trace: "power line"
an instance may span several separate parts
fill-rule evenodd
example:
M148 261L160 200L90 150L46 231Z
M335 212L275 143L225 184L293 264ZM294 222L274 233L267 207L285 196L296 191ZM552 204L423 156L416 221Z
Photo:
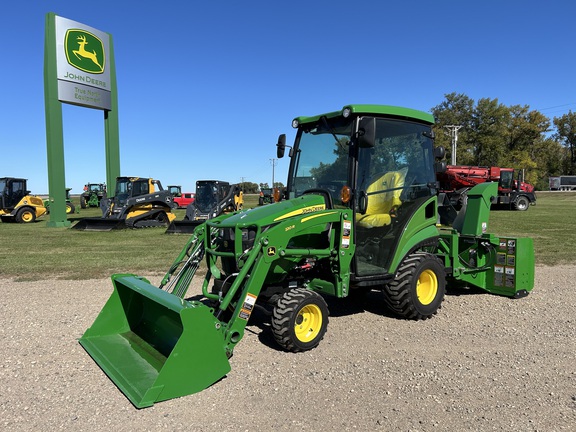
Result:
M576 105L576 103L568 103L566 104L558 105L546 108L541 109L537 109L537 111L544 111L552 109L560 108L573 105Z

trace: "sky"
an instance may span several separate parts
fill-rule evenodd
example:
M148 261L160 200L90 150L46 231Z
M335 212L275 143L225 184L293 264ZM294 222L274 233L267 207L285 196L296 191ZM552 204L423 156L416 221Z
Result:
M287 180L288 157L276 160L277 135L286 133L288 143L294 139L293 117L336 111L352 103L396 105L427 111L443 102L446 93L462 93L473 99L492 98L507 106L526 105L552 118L576 110L575 2L552 0L544 3L531 0L485 0L480 2L408 0L397 2L378 0L206 1L184 0L101 0L97 2L26 0L2 3L0 34L1 46L0 177L25 177L33 194L48 194L43 66L46 13L50 12L112 34L116 65L121 175L158 178L164 186L178 183L186 191L194 191L196 180L214 179L237 183L244 181L259 183ZM66 186L80 194L86 182L99 183L106 180L104 112L62 103Z

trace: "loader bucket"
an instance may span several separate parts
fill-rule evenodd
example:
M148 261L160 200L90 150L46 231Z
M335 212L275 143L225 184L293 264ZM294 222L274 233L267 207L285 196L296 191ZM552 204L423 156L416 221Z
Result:
M205 220L183 220L179 221L174 221L170 224L164 234L189 234L193 233L195 228L205 222Z
M198 302L189 302L151 285L147 281L132 275L117 274L112 276L114 291L92 326L84 334L78 341L105 373L137 408L149 407L157 402L199 392L223 378L231 369L225 349L224 336L219 322L214 316L210 308Z
M91 231L109 231L128 228L126 227L125 219L99 218L85 218L78 221L72 228L76 230Z

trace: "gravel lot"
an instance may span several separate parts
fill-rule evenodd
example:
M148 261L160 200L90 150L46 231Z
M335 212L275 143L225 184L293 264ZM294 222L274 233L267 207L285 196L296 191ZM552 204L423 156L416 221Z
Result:
M535 289L528 297L516 300L479 293L448 295L437 317L424 322L402 321L390 316L374 292L364 302L329 300L331 315L327 335L317 349L299 355L278 351L265 321L251 321L243 341L236 347L230 375L203 392L162 403L137 411L78 344L77 339L90 326L112 291L111 280L15 282L1 278L0 351L0 429L12 431L66 430L81 431L140 431L157 430L232 431L314 431L360 430L437 431L491 430L514 431L559 431L576 429L576 266L537 267Z

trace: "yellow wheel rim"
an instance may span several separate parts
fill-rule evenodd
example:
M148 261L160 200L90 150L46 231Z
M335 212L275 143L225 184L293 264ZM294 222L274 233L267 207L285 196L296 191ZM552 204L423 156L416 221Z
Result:
M27 211L22 214L22 220L24 223L28 223L32 221L33 219L33 215L31 212Z
M67 205L66 208L66 214L70 214L72 211L72 210L71 206Z
M431 270L427 269L421 273L418 279L417 283L416 292L419 302L424 305L428 305L433 302L433 301L437 295L438 289L438 280L436 274Z
M304 342L310 342L318 335L322 327L322 313L319 307L313 304L310 304L303 307L299 312L296 318L296 322L294 328L295 334L299 341Z

